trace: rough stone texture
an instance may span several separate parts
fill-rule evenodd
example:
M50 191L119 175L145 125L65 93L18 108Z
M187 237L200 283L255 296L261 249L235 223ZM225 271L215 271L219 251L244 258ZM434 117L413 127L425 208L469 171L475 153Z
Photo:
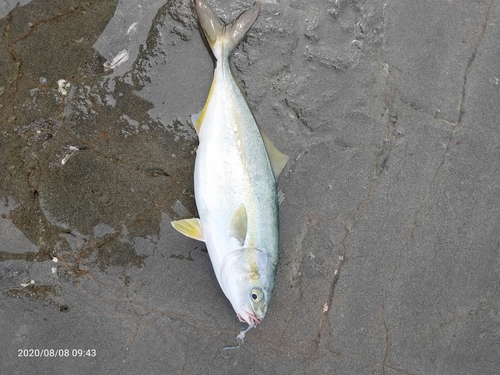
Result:
M235 335L243 328L217 285L204 244L183 237L172 229L170 220L195 215L192 176L197 141L189 117L202 109L210 85L213 63L199 32L191 1L30 1L15 8L11 0L0 7L0 294L0 372L8 374L139 374L497 374L500 367L500 105L500 1L325 0L264 2L261 15L233 56L233 67L260 125L279 148L291 157L279 181L286 198L281 207L281 252L275 291L268 314L259 327L248 332L241 349L220 354L223 347L235 344ZM250 5L250 1L212 1L219 17L229 22ZM111 71L103 65L126 48L130 58ZM22 349L42 350L42 357L21 357Z

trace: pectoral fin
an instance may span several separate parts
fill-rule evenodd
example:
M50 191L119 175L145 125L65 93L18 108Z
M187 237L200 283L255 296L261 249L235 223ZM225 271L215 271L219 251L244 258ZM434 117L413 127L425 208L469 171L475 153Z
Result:
M232 237L236 238L240 243L240 245L243 245L246 237L247 229L247 213L244 204L241 204L236 211L233 216L230 223L229 234Z
M200 219L196 218L189 219L185 219L171 222L172 226L178 231L186 236L200 241L204 241L204 236L202 227Z

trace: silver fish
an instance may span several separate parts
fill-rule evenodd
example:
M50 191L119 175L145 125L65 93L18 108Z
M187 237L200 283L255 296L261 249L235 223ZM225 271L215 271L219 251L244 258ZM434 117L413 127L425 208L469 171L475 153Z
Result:
M242 92L230 69L229 56L259 15L261 3L257 2L228 25L223 25L205 0L194 0L195 6L201 27L217 61L212 84L205 106L199 114L191 117L199 138L194 174L195 198L200 218L187 219L171 222L175 229L187 236L206 243L215 274L222 290L231 303L240 321L248 323L249 329L259 324L266 314L273 290L278 261L279 239L278 215L279 201L276 180L288 160L287 156L281 153L259 129Z

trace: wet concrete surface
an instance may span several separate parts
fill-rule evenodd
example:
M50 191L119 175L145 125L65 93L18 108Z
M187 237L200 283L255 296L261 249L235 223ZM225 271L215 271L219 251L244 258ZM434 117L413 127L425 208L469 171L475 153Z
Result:
M216 282L204 244L179 235L170 225L170 220L195 216L192 175L197 141L189 116L201 110L210 86L213 62L199 32L190 1L23 1L18 7L10 0L0 7L0 346L1 374L137 374L497 374L500 367L500 64L500 3L496 1L370 1L326 0L265 2L258 20L233 56L233 66L262 129L291 160L278 182L287 197L281 207L281 252L275 291L267 316L257 328L249 331L241 348L221 357L221 347L235 344L235 335L243 328ZM222 0L212 3L222 19L229 21L252 3Z

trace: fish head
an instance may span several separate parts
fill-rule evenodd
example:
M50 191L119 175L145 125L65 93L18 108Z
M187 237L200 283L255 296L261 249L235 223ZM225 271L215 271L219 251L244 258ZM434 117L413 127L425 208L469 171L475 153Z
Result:
M274 282L274 278L270 276L269 266L270 262L269 257L266 253L260 250L252 248L244 248L235 251L226 256L222 265L220 276L221 286L226 296L231 303L240 321L244 321L251 326L257 326L266 314Z

